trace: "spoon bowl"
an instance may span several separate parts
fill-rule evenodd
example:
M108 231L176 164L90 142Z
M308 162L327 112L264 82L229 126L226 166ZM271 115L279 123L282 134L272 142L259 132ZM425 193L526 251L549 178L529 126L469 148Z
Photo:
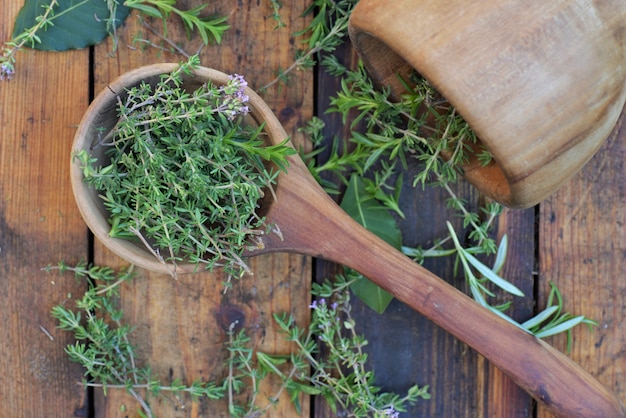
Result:
M416 263L365 229L342 210L324 191L310 174L306 166L297 155L289 156L289 171L279 173L274 200L268 201L263 209L268 222L279 227L282 234L268 234L260 237L260 244L245 255L252 256L272 252L294 252L327 259L358 271L480 353L558 416L577 417L625 417L626 413L615 396L574 362L542 341L494 314ZM96 193L82 182L82 173L77 164L71 164L72 184L78 205L85 220L96 236L115 253L140 267L169 274L169 268L159 261L145 248L128 241L110 238L106 212ZM116 95L123 94L123 89L144 79L155 80L158 75L173 70L176 64L164 64L144 68L125 75L108 86L95 100L81 123L75 139L74 149L91 149L98 136L97 127L113 128L115 122ZM264 122L268 143L277 145L288 137L279 121L260 97L248 88L252 119ZM226 74L201 67L189 81L189 87L208 80L225 84ZM196 271L196 265L177 265L178 271Z

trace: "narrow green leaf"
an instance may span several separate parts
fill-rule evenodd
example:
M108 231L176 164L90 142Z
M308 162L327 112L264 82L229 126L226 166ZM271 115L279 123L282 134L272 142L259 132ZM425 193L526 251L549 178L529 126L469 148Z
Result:
M498 316L510 323L528 332L529 331L523 328L522 328L520 324L507 315L492 306L487 306L488 309Z
M279 370L277 366L286 362L286 358L282 357L279 358L274 356L269 355L262 352L257 352L256 354L259 365L265 367L266 370L271 372L281 377L281 378L285 378L284 377L283 373Z
M508 242L508 238L505 233L502 237L496 253L496 258L492 270L497 274L499 274L503 267L507 256Z
M549 318L559 309L558 306L552 306L547 308L535 316L521 324L522 327L526 329L530 329L539 325L545 321Z
M322 390L308 384L302 383L293 380L288 383L288 387L293 390L311 395L318 395L322 394Z
M33 49L60 51L83 48L100 43L109 34L107 22L111 16L106 2L102 0L65 0L53 9L54 14L50 17L55 25L50 25L44 30L40 30L37 34L40 42L33 45ZM36 25L38 17L42 15L45 11L42 6L49 4L50 0L26 0L16 19L13 34L14 38L26 30ZM127 17L130 9L120 4L117 8L115 19L115 26L119 26Z
M574 327L582 322L585 318L581 315L573 318L558 325L545 330L540 331L534 334L538 338L543 338L563 332L564 332Z
M487 279L492 282L499 287L507 292L517 296L523 297L524 295L522 291L514 285L499 276L492 270L487 266L481 262L468 252L464 250L464 256L467 261L478 271Z
M132 8L140 10L140 11L148 16L160 19L164 18L163 13L162 15L161 11L154 7L139 3L132 5Z

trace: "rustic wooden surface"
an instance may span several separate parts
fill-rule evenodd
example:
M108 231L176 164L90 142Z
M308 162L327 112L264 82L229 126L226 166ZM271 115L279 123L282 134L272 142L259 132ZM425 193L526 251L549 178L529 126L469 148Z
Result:
M0 319L0 415L8 417L52 416L81 416L86 410L85 391L75 383L81 380L82 370L67 361L62 347L72 342L68 335L55 329L55 323L49 314L52 307L65 299L68 293L80 294L81 286L73 280L59 280L42 272L41 268L60 259L75 261L86 258L87 242L86 230L71 196L68 162L74 128L89 102L89 51L75 51L64 54L26 53L20 55L21 76L9 82L0 84L0 207ZM2 3L0 23L1 40L8 39L13 28L12 22L22 4L21 0Z
M86 391L79 386L83 370L67 361L62 349L72 339L55 328L49 309L84 288L70 277L43 274L40 267L62 260L76 262L92 256L96 262L118 267L125 264L96 243L91 250L87 230L74 204L68 177L69 154L74 130L88 104L91 92L98 92L117 75L139 65L183 59L177 54L129 46L137 33L160 42L133 18L119 31L120 43L115 55L109 42L90 51L19 53L16 79L0 84L0 351L0 417L136 417L137 404L121 391ZM596 319L601 325L592 331L577 327L571 357L626 401L626 267L625 127L619 127L589 164L560 191L536 208L523 211L505 211L498 220L497 235L508 234L510 245L505 275L529 296L515 302L513 316L522 321L544 306L550 280L560 287L567 311ZM161 379L210 379L220 374L223 360L224 317L240 316L257 346L266 352L283 353L290 349L278 336L271 320L272 312L289 311L303 323L308 319L309 282L329 276L337 267L296 255L259 256L251 261L256 274L237 283L232 292L222 295L220 273L185 276L177 280L144 272L123 289L122 306L128 321L138 327L133 336L141 361L149 363ZM549 416L487 361L397 301L381 317L355 300L353 309L360 331L367 336L369 359L383 389L404 392L411 384L430 385L431 401L419 401L404 417L545 417ZM227 72L244 74L254 89L274 79L276 69L290 65L298 42L289 35L307 24L300 16L310 1L284 2L281 14L288 27L275 31L268 2L211 1L210 10L229 16L230 28L221 45L206 46L201 54L202 64ZM328 136L346 132L338 117L324 114L330 96L338 90L336 80L321 71L315 72L297 72L287 87L270 89L263 95L297 143L303 141L297 130L314 112L326 119ZM401 223L406 245L427 244L446 233L445 222L452 215L445 207L446 195L438 189L414 190L406 188L402 203L407 218ZM204 401L196 405L185 399L171 399L153 403L157 417L227 417L224 404ZM5 0L0 11L0 40L8 39L22 0ZM452 260L429 261L426 267L463 289L463 278L454 275ZM333 417L322 401L303 399L303 416ZM188 51L195 51L201 43L187 40L173 20L168 33ZM459 182L454 191L476 206L481 198L470 186ZM297 416L285 399L269 415L273 417ZM336 53L345 64L356 61L353 52L347 46ZM557 337L548 341L564 351L565 338ZM405 184L411 184L410 169ZM189 0L188 6L202 3Z

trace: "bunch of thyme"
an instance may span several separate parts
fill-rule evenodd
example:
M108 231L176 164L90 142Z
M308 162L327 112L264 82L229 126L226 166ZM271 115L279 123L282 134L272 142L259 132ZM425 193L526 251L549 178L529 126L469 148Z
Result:
M283 392L287 392L299 411L301 396L321 395L335 412L342 411L353 417L397 418L399 412L420 399L429 399L428 386L412 386L404 396L392 393L383 393L375 384L375 373L367 369L367 356L362 349L368 342L356 332L356 324L350 313L350 283L356 279L354 275L338 276L335 280L313 285L312 322L305 328L298 326L291 315L283 313L273 315L284 334L285 340L293 342L296 348L292 354L286 356L255 351L244 327L239 330L236 323L229 326L223 377L215 381L204 382L200 380L186 383L179 380L164 382L154 375L149 366L138 364L135 348L128 340L133 329L124 323L122 311L118 309L119 286L134 277L132 267L115 272L108 267L90 266L82 263L72 267L62 262L55 266L47 266L46 271L74 272L75 277L87 281L88 289L80 299L69 299L52 309L52 315L58 322L60 329L72 333L77 341L65 348L70 360L83 366L86 372L82 385L107 390L125 390L135 398L143 414L148 417L154 416L150 406L151 399L169 393L182 397L186 394L193 402L205 397L210 400L227 399L231 417L257 417L265 414L274 406ZM264 407L259 406L260 382L271 376L281 382ZM330 354L322 359L317 355L324 351Z
M146 416L153 417L150 407L150 397L156 397L164 393L187 394L193 399L204 397L211 399L221 399L225 393L222 385L211 382L206 383L198 380L185 385L177 379L164 386L153 373L150 367L137 364L135 349L130 342L131 327L123 323L123 312L118 308L119 288L121 284L134 278L132 267L116 272L109 267L93 266L82 263L72 267L62 262L57 265L45 267L45 271L73 272L76 278L87 281L88 289L79 299L69 299L52 308L52 315L58 322L60 329L72 333L77 341L64 348L70 360L79 364L85 369L84 378L82 384L87 387L95 387L103 389L106 395L107 390L118 389L126 390L138 403Z
M118 122L114 129L100 141L99 146L107 147L106 154L111 163L102 166L83 149L75 155L84 173L84 180L100 192L110 216L111 237L139 239L158 259L174 263L183 260L210 268L223 265L230 274L240 275L249 270L241 256L250 237L268 232L271 228L257 212L261 200L275 182L279 171L287 168L286 156L295 151L285 143L264 146L264 126L249 126L242 118L248 111L248 97L245 92L246 82L240 75L230 76L227 86L217 86L209 82L193 92L185 90L182 77L199 64L198 56L193 56L176 70L166 75L154 86L144 83L129 90L119 101Z

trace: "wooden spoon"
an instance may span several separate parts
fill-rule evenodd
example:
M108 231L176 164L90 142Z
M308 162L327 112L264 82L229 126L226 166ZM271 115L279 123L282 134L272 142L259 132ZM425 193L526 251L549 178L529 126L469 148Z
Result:
M329 260L357 270L400 300L425 316L477 351L510 377L520 386L557 416L589 418L625 417L626 413L619 400L593 377L570 359L546 343L495 315L364 228L343 211L320 187L299 158L292 157L288 173L279 175L276 201L271 204L266 218L280 227L282 238L273 234L263 237L264 249L250 252L249 256L269 252L295 252Z
M483 355L557 416L589 418L626 417L626 412L612 393L570 359L540 340L500 318L366 230L342 210L317 183L299 157L291 156L288 172L279 174L275 199L264 202L263 207L268 222L276 225L282 233L262 235L260 248L250 251L245 255L252 256L270 252L294 252L327 259L358 271ZM83 182L80 167L74 162L71 168L73 189L83 217L96 236L113 251L141 267L168 273L168 268L140 245L108 236L107 215L95 191ZM96 97L80 124L74 142L74 150L90 149L102 132L99 127L110 129L116 121L116 96L123 91L124 86L135 85L141 80L158 79L158 75L173 70L176 64L160 64L138 69L122 76ZM269 143L276 144L288 137L272 111L258 95L248 88L253 119L264 122ZM196 78L188 81L190 89L208 79L221 83L226 83L226 75L214 70L203 68L196 71ZM178 272L193 272L198 266L178 264Z

